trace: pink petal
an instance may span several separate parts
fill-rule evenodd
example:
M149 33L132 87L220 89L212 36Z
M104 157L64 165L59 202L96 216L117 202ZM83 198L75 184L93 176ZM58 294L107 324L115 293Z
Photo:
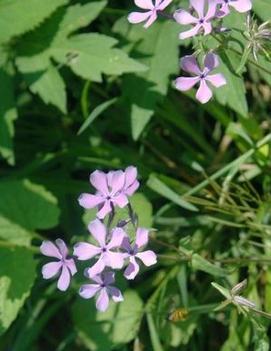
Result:
M61 254L63 258L66 258L68 254L68 249L65 243L62 239L58 239L55 241L57 246L58 247Z
M211 75L207 75L205 79L210 82L213 86L218 87L220 87L227 84L225 77L221 74L215 74Z
M202 25L203 30L204 28L204 34L205 36L211 33L212 31L212 27L211 23L207 22L204 22Z
M120 194L116 196L112 199L113 203L118 205L121 208L125 207L128 203L129 202L126 195L124 193L120 193Z
M80 205L81 206L86 209L90 209L97 206L101 204L105 201L104 197L98 195L94 195L86 193L84 193L79 196L78 201Z
M157 12L155 11L153 11L151 15L147 21L144 26L144 28L148 28L149 27L154 23L157 18Z
M194 85L200 81L200 77L180 77L176 79L175 84L176 88L181 91L186 91L191 89Z
M216 17L217 9L217 0L209 0L208 4L209 4L207 13L206 14L205 19L206 21L210 21L212 19Z
M115 273L110 271L111 272L104 272L103 275L103 280L104 284L108 286L109 285L113 284L115 281Z
M173 15L174 19L180 24L184 25L197 23L198 21L198 19L193 16L188 12L184 10L180 9L176 11L175 11Z
M131 247L130 241L128 237L124 237L122 242L121 245L127 252L130 252L132 248Z
M147 244L148 243L148 239L149 231L145 228L138 228L136 234L136 238L135 242L138 248L139 248Z
M78 242L80 243L75 244L74 248L73 255L77 257L78 260L88 260L92 258L101 252L101 249L91 244L83 242Z
M100 291L98 298L96 302L96 307L99 311L104 312L108 307L109 303L109 299L108 294L106 290L106 288L102 288Z
M91 279L92 280L96 282L97 284L102 285L104 283L102 278L101 275L95 275L97 276L92 276Z
M199 67L196 59L195 56L191 55L188 55L181 58L181 68L185 71L189 73L191 73L200 76L202 73Z
M105 266L104 258L102 255L97 262L90 268L86 269L87 274L89 278L94 279L92 278L98 275L104 270Z
M114 287L107 287L107 290L111 297L112 297L113 301L117 303L118 302L122 302L124 299L120 290Z
M241 13L243 13L251 10L252 8L252 4L251 0L239 0L237 1L232 1L228 4L231 4L229 5L235 8L235 10Z
M205 80L203 78L200 83L200 86L196 94L197 101L198 99L202 104L206 103L210 100L212 96L212 92L208 86Z
M72 276L76 274L77 272L77 270L74 259L69 259L65 261L65 263L69 270Z
M111 184L110 184L112 191L111 190L111 195L114 195L119 192L123 190L125 182L125 173L122 171L114 171L116 172L112 172Z
M42 254L46 256L53 257L61 259L62 257L58 249L55 244L50 241L43 241L41 247L40 245L40 250Z
M137 168L133 166L130 166L125 169L125 189L129 187L136 181L137 175Z
M105 225L98 219L97 219L93 221L88 225L88 229L97 242L99 243L101 247L104 247L105 245L106 239L106 235L107 233Z
M219 19L220 18L227 16L230 12L229 4L223 3L223 4L220 8L216 13L216 15Z
M93 297L101 288L99 284L85 284L80 287L79 294L82 298L87 299L89 299Z
M139 7L143 9L153 9L154 7L154 6L152 2L152 0L135 0L135 4Z
M123 253L113 252L109 251L104 255L104 259L107 266L109 266L114 269L120 269L123 267L124 261L124 257L125 257Z
M198 23L195 27L190 30L183 32L179 34L179 38L183 40L184 39L195 36L197 35L199 30L201 27L200 23L199 25Z
M160 1L160 3L158 7L158 10L162 11L173 1L171 0L163 0L165 1Z
M205 4L205 0L190 0L190 4L196 11L199 17L200 18L204 17L204 10Z
M62 267L62 271L60 276L58 280L57 286L59 290L64 291L66 291L70 283L70 274L68 269L64 264Z
M49 279L55 276L59 271L62 266L62 262L60 261L56 262L52 262L45 264L42 268L42 274L44 279Z
M104 219L109 212L110 214L111 210L112 212L111 201L105 201L101 209L97 212L96 216L100 219Z
M141 252L136 254L136 257L140 259L144 264L145 266L149 266L153 265L157 263L157 258L156 254L152 251L150 250L146 250L148 251Z
M133 280L138 273L139 271L139 266L136 261L134 257L130 257L130 262L124 273L125 278L129 280Z
M214 69L219 66L219 60L218 55L216 55L212 53L209 53L205 56L204 61L204 66L209 70L207 71L212 71Z
M108 195L109 194L107 182L107 178L105 173L101 171L95 170L90 176L90 181L93 186L94 187L100 192L104 195Z
M112 236L110 241L107 245L108 250L109 249L116 248L120 247L125 236L127 236L127 235L123 229L117 227L112 230Z
M133 24L135 24L140 23L145 21L152 15L152 11L150 11L142 13L138 12L133 12L128 15L128 21Z
M140 185L140 183L136 180L134 183L127 188L125 190L125 194L129 196L132 196L136 191L138 189Z

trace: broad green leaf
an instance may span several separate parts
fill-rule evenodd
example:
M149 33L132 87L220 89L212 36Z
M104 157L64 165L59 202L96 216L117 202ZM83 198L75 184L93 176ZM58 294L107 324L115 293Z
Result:
M12 165L15 163L13 149L13 141L12 139L14 135L14 122L17 117L17 112L15 104L14 93L13 80L11 76L7 73L4 70L0 69L0 154L6 159L8 163Z
M265 21L269 21L270 19L271 8L271 4L269 0L255 0L257 1L253 1L253 11L255 11L258 16Z
M1 195L0 200L0 238L19 245L29 245L31 240L34 235L34 230L39 229L47 229L56 226L58 222L59 211L56 198L42 186L34 184L26 180L22 181L2 181L0 184L0 191Z
M1 259L0 272L0 334L2 334L10 325L16 317L25 300L30 295L30 291L35 279L36 264L33 258L33 254L28 249L20 247L13 248L3 247L0 246L0 255Z
M129 39L136 44L136 53L140 53L142 57L140 61L150 69L146 72L131 76L126 76L124 84L125 84L124 95L131 109L132 134L134 139L138 139L144 128L152 116L157 105L167 93L170 82L170 75L177 74L178 70L179 42L178 38L179 26L173 22L167 21L157 22L146 31L142 26L128 26L126 19L122 19L114 26L114 31Z
M152 173L149 178L147 183L148 187L162 196L168 199L181 207L191 211L198 211L198 209L193 205L188 202L183 198L171 189L164 183L154 175Z
M91 33L89 34L82 34L74 36L62 43L56 48L54 48L53 55L56 60L63 64L67 63L74 73L85 79L100 82L102 81L102 74L115 75L120 75L128 72L145 71L146 67L134 60L128 57L128 56L125 52L113 47L117 44L117 40L101 34ZM67 61L67 53L75 56L74 60Z
M67 98L66 95L65 84L61 76L56 68L52 64L46 71L39 74L33 74L25 78L30 82L30 90L34 93L38 94L42 99L45 103L49 104L50 103L57 107L64 113L66 113Z
M73 306L73 318L79 337L87 348L92 351L109 351L118 346L128 343L134 339L137 335L143 313L143 304L138 294L135 291L129 290L124 293L124 301L120 303L115 303L111 301L108 310L103 313L97 311L95 306L94 299L89 301L78 299Z
M66 4L69 0L48 0L44 1L38 0L27 0L27 2L22 0L1 0L0 5L0 43L7 42L13 37L16 36L21 35L28 31L32 30L39 25L42 21L48 17L59 7Z
M211 263L199 255L197 254L193 254L192 257L192 263L191 261L192 266L195 270L199 270L205 272L214 276L225 276L227 275L227 271L218 266Z

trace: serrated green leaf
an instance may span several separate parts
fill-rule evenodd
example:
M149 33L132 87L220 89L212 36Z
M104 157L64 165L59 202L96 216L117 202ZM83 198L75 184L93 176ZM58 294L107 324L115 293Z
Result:
M0 191L1 195L0 200L0 237L6 241L14 243L18 245L29 245L36 229L47 229L53 227L58 223L59 211L56 198L42 186L36 185L26 180L24 181L2 181L0 184Z
M13 146L14 126L14 122L17 117L17 113L13 89L13 80L11 76L7 73L4 70L0 69L0 154L6 159L9 164L13 165L15 161L14 159Z
M117 346L128 343L134 339L138 332L143 312L143 304L138 294L135 291L129 290L124 293L124 301L120 303L115 303L111 301L108 309L106 312L102 313L97 312L93 299L89 301L77 300L73 307L73 318L79 337L87 348L92 351L109 351Z
M56 68L51 64L47 70L47 71L40 73L42 74L37 74L29 75L24 78L29 82L30 86L30 90L34 93L38 94L45 103L48 104L50 103L57 107L64 113L68 112L66 107L67 103L67 99L64 80L63 79Z
M0 255L1 259L0 272L0 334L2 334L10 325L16 317L25 300L30 295L30 291L35 279L35 274L36 264L33 258L33 254L25 248L18 247L14 248L8 248L0 247Z
M20 0L2 0L0 3L0 43L7 42L13 37L16 36L21 35L28 31L33 30L37 26L45 19L49 16L59 7L66 4L69 0L48 0L44 1L36 0L27 0L27 2Z

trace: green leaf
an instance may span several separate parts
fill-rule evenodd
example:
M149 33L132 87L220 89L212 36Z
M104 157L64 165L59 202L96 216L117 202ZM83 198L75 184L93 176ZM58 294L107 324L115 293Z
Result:
M114 29L117 33L129 40L136 43L136 52L142 56L141 62L149 67L148 71L135 75L126 77L124 83L124 96L130 106L131 110L132 134L134 139L137 140L153 114L158 103L162 101L168 90L170 83L170 75L178 73L179 40L178 39L179 26L173 22L168 21L156 23L152 26L147 31L140 26L130 26L124 23L127 19L122 19L115 25Z
M0 255L1 259L0 272L0 334L2 334L10 325L16 317L25 300L30 295L30 291L35 279L35 274L36 264L33 258L33 254L25 248L15 247L17 248L8 248L0 247Z
M193 205L188 202L183 198L171 189L164 183L160 180L153 174L151 174L149 178L147 183L148 187L162 196L168 199L181 207L191 211L198 211L198 209Z
M108 351L120 345L128 343L134 339L138 332L143 312L143 304L138 294L135 291L129 290L124 293L124 301L120 303L115 303L111 301L108 310L105 312L101 313L97 311L93 300L85 301L81 299L76 301L73 307L73 319L80 338L87 348L92 351Z
M255 11L257 15L265 21L269 21L270 19L271 8L271 4L269 0L258 0L253 2L253 11Z
M30 84L30 90L34 93L38 94L42 99L45 103L49 104L50 103L59 108L63 113L67 112L66 106L67 104L67 99L64 81L58 71L54 66L50 65L48 69L40 74L36 74L26 77L26 79Z
M20 0L1 0L0 5L0 43L7 42L13 37L16 36L21 35L26 32L32 30L39 25L42 21L48 17L59 7L66 4L69 0L48 0L44 1L36 0L27 0L27 2Z
M195 270L199 270L205 272L214 276L225 276L227 275L227 271L211 263L205 259L201 256L197 254L193 254L192 257L192 266Z
M0 238L18 245L29 245L34 235L34 230L39 229L50 229L58 224L59 211L56 198L42 186L34 184L26 180L22 181L2 181L0 184L0 191L1 195L0 200Z
M212 282L211 285L221 293L227 300L231 300L231 295L229 290L218 284L214 282Z
M14 135L14 122L17 117L17 112L15 104L14 94L13 81L12 77L7 73L4 70L0 69L0 154L6 159L9 164L14 165L15 162L13 150L13 141L12 139Z

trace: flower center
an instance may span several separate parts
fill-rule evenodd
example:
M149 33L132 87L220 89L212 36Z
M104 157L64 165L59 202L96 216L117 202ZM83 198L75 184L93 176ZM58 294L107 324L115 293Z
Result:
M104 253L108 250L106 249L108 248L104 247L100 250Z
M205 79L206 75L207 74L201 74L200 77L200 79Z
M203 24L204 23L204 19L202 17L199 21L200 24Z

